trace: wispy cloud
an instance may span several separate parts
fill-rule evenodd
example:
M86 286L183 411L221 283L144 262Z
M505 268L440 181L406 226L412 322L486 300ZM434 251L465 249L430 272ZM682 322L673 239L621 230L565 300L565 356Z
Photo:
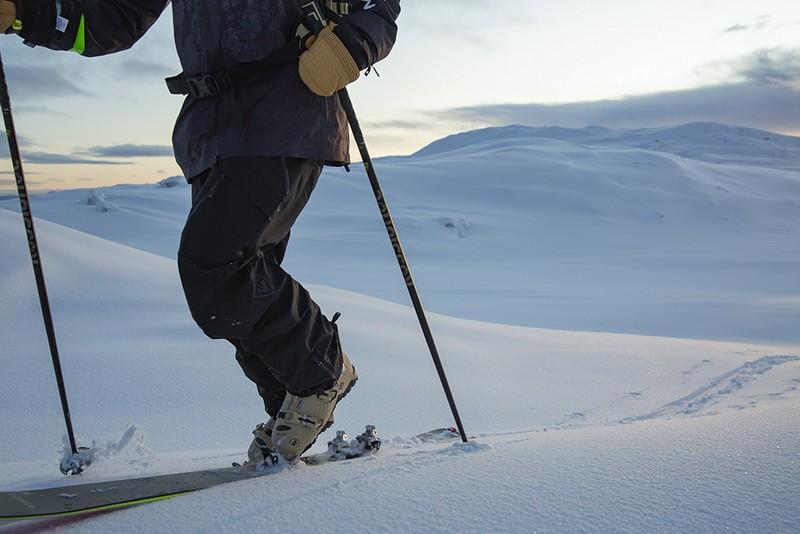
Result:
M26 105L13 106L13 110L15 114L36 114L52 116L67 117L72 117L69 114L62 111L39 105Z
M800 49L791 49L774 48L759 50L738 60L731 62L731 67L735 74L747 81L765 85L771 85L792 84L800 82Z
M37 152L25 151L22 157L23 163L30 164L49 164L57 165L61 164L66 165L82 164L91 165L121 165L130 164L130 162L123 162L85 158L80 156L43 152ZM3 156L5 160L9 156Z
M737 23L721 31L724 33L734 33L748 31L758 31L767 28L771 22L771 16L767 14L757 16L751 23Z
M97 165L127 165L133 163L129 161L114 161L101 158L114 158L125 159L149 157L170 157L174 156L172 147L164 145L145 145L124 144L120 145L98 146L74 152L70 154L64 154L41 151L21 150L24 164L59 164L72 165L76 164ZM25 137L19 137L20 148L29 148L37 145ZM3 142L0 146L0 159L9 159L10 155L7 145Z
M424 121L398 120L388 120L386 121L369 121L365 122L365 126L371 130L374 129L386 129L409 130L414 130L419 128L423 128L429 125L431 123Z
M17 134L17 138L18 146L22 149L34 146L37 146L33 141L26 137L19 134ZM10 157L10 153L8 144L7 140L4 138L0 140L0 159L7 159Z
M25 136L18 134L16 136L19 147L28 147L37 145L31 139ZM0 151L4 151L6 155L8 152L8 144L5 137L0 142Z
M149 145L121 144L123 145L99 146L91 147L83 151L78 152L75 154L85 155L95 157L118 158L162 157L172 157L174 154L172 146L163 145Z
M92 93L76 85L58 70L46 65L7 65L6 69L13 98L22 101L27 101L43 97L64 96L91 96Z
M119 77L127 80L136 79L140 77L165 77L176 73L181 69L160 62L137 59L127 59L121 63L119 70Z

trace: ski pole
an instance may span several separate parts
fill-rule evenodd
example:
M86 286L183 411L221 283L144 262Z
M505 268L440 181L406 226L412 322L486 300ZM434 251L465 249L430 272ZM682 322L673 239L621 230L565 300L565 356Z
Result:
M3 63L0 55L0 102L16 181L22 216L26 230L31 258L46 332L53 364L70 445L73 455L78 454L68 403L56 340L55 333L36 234L27 191L19 148L12 115L10 99Z
M396 229L373 164L357 117L347 89L339 90L338 95L345 112L359 151L390 240L392 245L419 322L460 435L463 442L468 441L449 383L424 310ZM323 12L317 4L316 0L297 0L298 7L311 31L317 34L322 30L327 22Z
M361 129L347 90L343 88L338 94L347 115L350 126L355 138L381 214L412 302L439 377L462 440L465 444L468 440L442 363L415 284L395 226L364 139Z

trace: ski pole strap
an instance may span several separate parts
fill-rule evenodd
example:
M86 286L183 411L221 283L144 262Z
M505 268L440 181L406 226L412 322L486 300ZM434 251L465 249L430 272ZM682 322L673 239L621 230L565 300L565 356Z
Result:
M177 95L188 95L197 99L214 97L224 92L264 77L271 76L286 65L296 61L303 50L299 39L295 38L262 60L240 64L223 71L192 76L187 76L183 73L165 79L169 93Z

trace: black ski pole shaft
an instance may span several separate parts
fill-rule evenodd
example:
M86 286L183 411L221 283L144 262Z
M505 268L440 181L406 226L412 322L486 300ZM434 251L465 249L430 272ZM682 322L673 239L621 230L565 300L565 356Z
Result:
M373 190L381 214L421 327L462 441L466 443L468 440L442 363L417 290L397 232L370 156L360 125L347 89L339 90L338 95L345 112ZM328 22L325 13L316 0L296 0L296 4L303 20L314 34L319 34Z
M345 111L378 205L381 214L418 319L459 432L463 443L468 441L450 386L423 307L395 226L367 147L363 134L347 89L341 89L338 94L341 103Z
M77 449L56 340L52 316L49 303L39 249L35 232L33 217L31 211L11 108L10 98L3 63L0 55L0 103L6 130L11 158L13 165L22 215L26 230L30 252L43 318L57 383L71 450L73 454L77 454Z

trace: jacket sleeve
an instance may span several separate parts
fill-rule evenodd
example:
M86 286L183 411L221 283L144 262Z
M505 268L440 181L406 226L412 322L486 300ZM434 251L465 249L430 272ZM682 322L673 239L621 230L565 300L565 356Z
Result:
M43 46L57 50L70 50L89 57L104 55L130 48L153 24L169 2L169 0L22 0L23 8L21 15L23 27L18 33L24 38L27 44Z
M400 0L355 0L357 4L353 12L343 19L340 26L336 28L336 33L351 52L358 65L362 69L369 67L388 56L396 40L397 34L397 26L396 21L401 11Z

